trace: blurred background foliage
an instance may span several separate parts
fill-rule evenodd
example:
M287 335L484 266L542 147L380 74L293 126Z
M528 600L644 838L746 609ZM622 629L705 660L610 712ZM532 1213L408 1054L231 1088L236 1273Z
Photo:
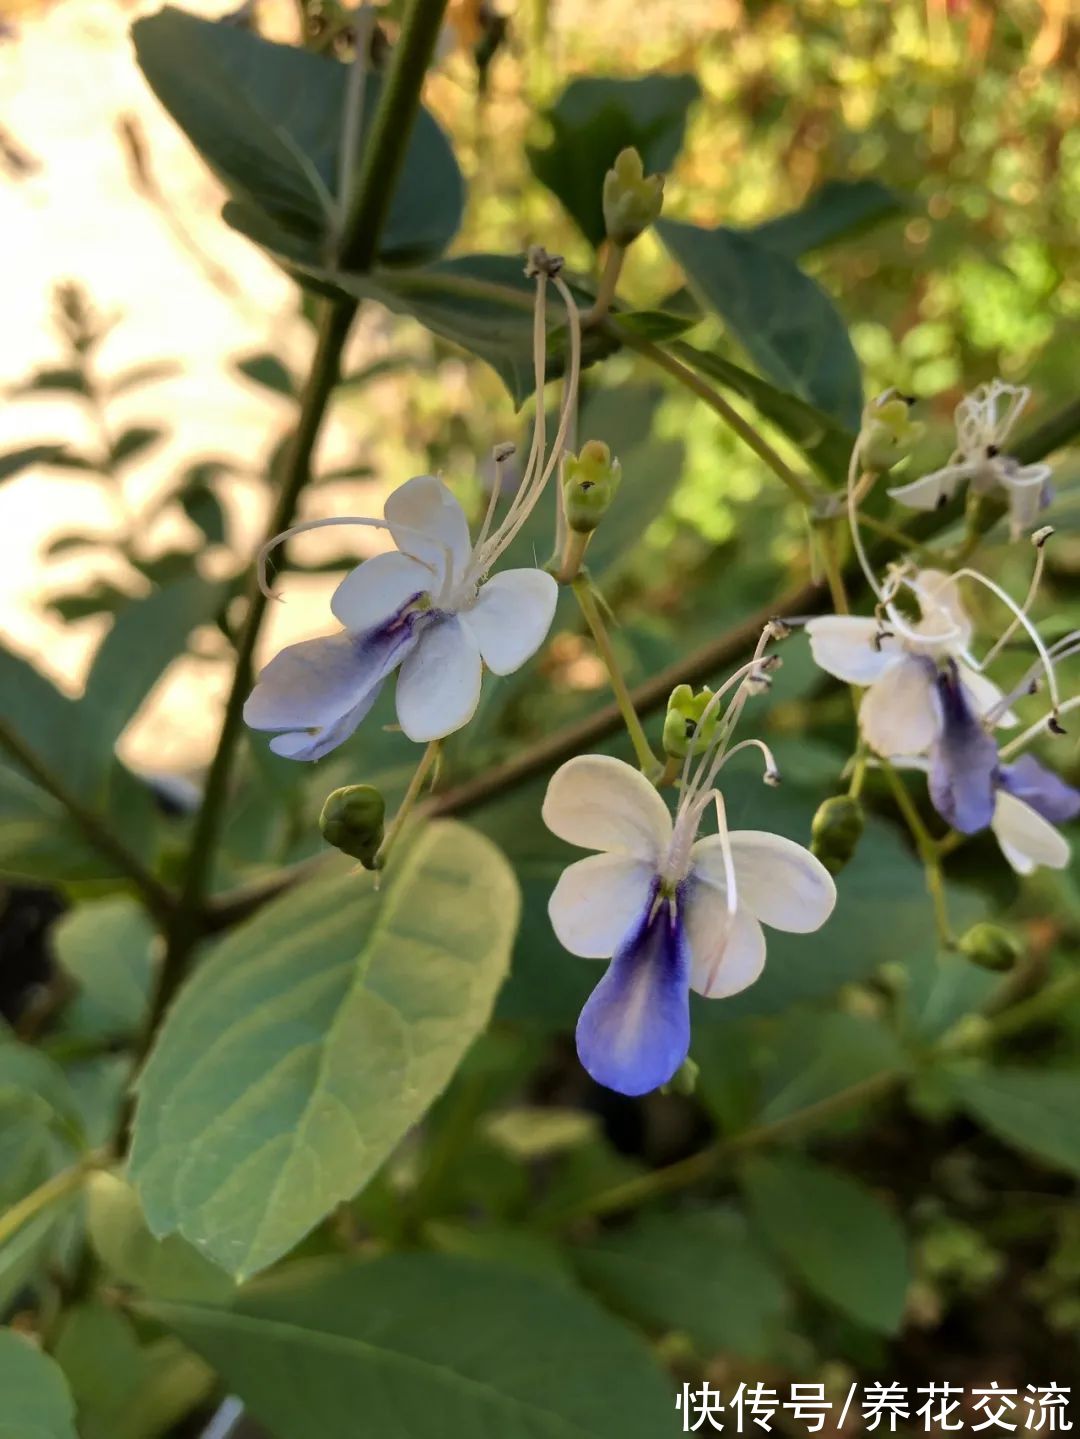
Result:
M1053 1001L1078 966L1078 869L1019 885L984 835L949 860L955 927L992 914L1024 936L1025 960L1003 979L936 951L922 871L883 791L870 783L871 816L831 925L814 937L772 936L764 978L731 1003L696 1006L697 1092L624 1101L585 1079L568 1036L595 972L558 949L546 920L547 895L571 853L539 825L544 775L452 807L507 852L523 889L524 921L495 1017L441 1097L362 1192L300 1246L299 1259L417 1250L485 1260L591 1294L638 1329L675 1379L727 1384L818 1379L841 1396L852 1379L1017 1384L1073 1379L1080 1340L1080 1000ZM1080 291L1080 26L1068 0L755 3L557 5L536 0L504 13L471 2L453 5L425 102L445 127L466 180L466 213L449 253L519 253L538 240L587 281L595 275L593 246L537 175L557 135L565 87L578 76L688 76L685 137L667 181L666 219L754 227L804 207L831 181L872 182L892 196L835 243L806 245L801 263L837 303L861 363L867 396L894 384L919 398L929 431L912 469L948 453L952 409L964 391L995 375L1033 387L1035 423L1075 397ZM79 700L57 692L6 651L0 681L79 801L112 822L163 884L176 879L200 770L136 777L111 752L178 651L213 672L230 661L254 515L266 513L284 458L279 434L258 454L194 453L136 504L129 483L170 428L183 440L184 414L158 414L152 389L172 372L169 343L121 373L101 359L112 322L71 277L56 277L56 360L8 387L10 407L63 395L81 418L85 442L40 437L0 455L2 481L59 469L115 499L120 519L111 535L58 532L42 561L82 556L73 588L43 583L44 602L67 623L106 630ZM0 986L11 1033L0 1046L0 1200L15 1204L71 1161L73 1127L98 1146L114 1128L152 981L154 934L109 862L15 764L0 771ZM615 640L630 683L638 685L818 575L804 514L707 406L625 349L588 372L577 434L604 439L621 458L625 484L589 561L619 620ZM0 1253L0 1299L22 1325L44 1335L77 1398L81 1434L149 1438L188 1416L195 1434L221 1389L194 1349L239 1389L250 1362L167 1309L220 1283L179 1240L151 1241L131 1191L103 1173L78 1211L72 1196ZM491 446L523 431L497 373L429 330L370 305L334 403L349 455L315 473L305 515L372 512L395 482L424 470L441 471L477 513L492 483ZM362 780L399 799L416 758L383 702L360 734L315 769L279 761L248 741L213 880L219 895L323 854L316 819L330 789ZM777 794L735 772L727 801L733 826L764 825L805 841L818 803L837 789L852 739L847 697L815 670L796 636L770 696L754 710L786 777ZM444 793L607 704L603 673L567 601L538 666L486 686L478 719L446 747ZM1043 617L1055 635L1080 624L1080 543L1075 460L1060 454ZM619 294L640 310L685 308L682 272L652 232L633 247ZM294 352L270 348L229 360L246 382L294 401L303 382ZM326 592L355 554L334 536L297 543L279 588L307 572ZM349 55L351 17L305 0L302 18L309 47ZM1025 591L1031 559L991 533L984 562L1016 594ZM234 18L279 39L297 39L293 7L254 5ZM711 315L695 325L694 343L746 365L732 331ZM131 1358L131 1385L118 1396L99 1380L115 1352ZM215 720L198 706L182 719L206 754ZM522 539L519 562L546 558L543 524ZM1053 762L1078 780L1076 741L1057 744ZM145 1296L143 1310L111 1307L111 1284ZM51 1117L45 1125L21 1103L27 1078ZM139 676L120 685L116 655L140 654ZM7 26L33 25L33 12L5 7ZM147 543L163 513L175 539Z

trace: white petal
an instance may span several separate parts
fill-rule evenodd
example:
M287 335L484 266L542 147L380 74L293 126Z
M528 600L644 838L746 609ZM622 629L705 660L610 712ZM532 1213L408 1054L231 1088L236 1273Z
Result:
M572 953L585 958L607 958L613 955L651 901L656 869L649 862L612 854L596 854L570 865L562 874L549 900L548 910L553 929L562 946Z
M710 886L702 883L691 891L686 903L685 921L691 950L691 986L698 994L711 999L729 997L753 984L763 971L766 954L765 936L760 924L754 916L740 907L732 917L728 913L722 895Z
M888 494L906 506L920 510L932 511L950 498L961 483L971 477L972 467L965 463L946 466L906 485L890 488Z
M938 635L946 639L950 652L962 648L970 641L973 627L964 607L958 583L953 576L937 569L925 569L918 572L914 580L922 617L915 627L919 633L931 639Z
M499 572L481 587L475 603L461 615L474 635L485 663L496 675L506 675L516 670L532 656L544 641L552 623L558 599L558 586L554 578L542 570L525 568Z
M441 570L434 572L407 555L399 552L390 552L374 556L358 566L340 583L331 600L331 608L335 618L353 633L360 633L383 623L416 595L436 591L440 587Z
M848 683L867 685L878 677L898 659L898 651L895 640L888 638L879 643L877 638L881 630L878 621L871 617L829 615L813 618L805 626L814 660L826 672Z
M964 687L968 693L976 713L980 716L984 716L998 705L1003 697L1003 693L999 687L985 675L958 660L958 670ZM1004 728L1013 727L1019 722L1018 717L1012 710L1006 710L998 720L997 725Z
M884 756L917 754L929 748L937 738L940 728L940 719L934 699L932 673L922 661L913 657L906 657L873 683L863 697L859 710L859 726L866 741L876 752Z
M827 870L806 848L787 838L766 831L736 831L728 835L735 874L737 905L771 927L791 932L808 933L819 929L828 919L836 902L836 887ZM723 894L726 888L723 849L718 835L697 841L691 849L692 874L707 884L715 893Z
M399 550L432 567L440 577L446 575L447 559L451 561L452 580L456 582L462 578L471 553L471 547L467 519L458 501L448 488L434 476L424 475L409 479L389 496L384 507L384 514Z
M645 777L626 763L611 756L585 755L569 760L551 777L542 807L542 819L555 835L579 847L633 856L656 864L667 848L672 834L672 819L662 798Z
M438 620L422 631L415 647L401 666L396 693L397 716L403 731L414 742L425 742L448 735L464 726L475 712L481 689L482 664L475 640L458 618L451 615Z
M1039 865L1060 870L1069 864L1070 847L1067 841L1052 824L1041 816L1029 805L1003 790L998 790L991 826L1007 861L1019 874L1028 875Z
M1011 535L1015 539L1035 529L1043 507L1042 499L1045 485L1052 472L1049 465L1032 465L1009 471L999 470L998 478L1006 490L1009 504Z

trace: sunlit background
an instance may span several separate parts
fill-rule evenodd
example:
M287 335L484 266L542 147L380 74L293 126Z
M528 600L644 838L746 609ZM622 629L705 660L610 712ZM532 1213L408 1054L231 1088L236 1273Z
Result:
M827 177L875 176L907 197L909 213L808 263L840 298L872 390L894 383L925 399L941 435L961 387L997 374L1031 383L1038 406L1053 404L1073 385L1080 295L1080 163L1078 29L1069 1L755 4L732 1L560 4L536 0L516 8L479 86L474 48L492 13L470 2L453 6L427 99L449 129L470 183L470 209L458 248L512 250L538 239L585 267L589 254L549 193L529 177L519 141L544 142L543 106L575 72L694 71L703 88L666 210L702 222L748 223L798 204ZM112 478L39 461L0 485L0 618L6 636L71 691L122 594L145 591L178 551L202 549L201 567L224 574L255 547L267 499L263 478L292 413L291 399L237 369L256 356L256 377L301 372L312 340L289 281L218 218L222 193L146 87L132 56L127 27L148 5L72 0L60 4L6 3L0 46L0 220L7 264L0 363L0 452L61 440L85 452L137 425L158 431ZM434 466L467 495L482 483L491 442L522 432L493 373L372 309L357 329L349 368L385 361L385 376L359 392L342 391L320 453L318 472L361 471L359 476L325 480L310 493L308 514L378 511L382 492L408 475ZM731 543L763 483L760 469L692 397L668 394L655 414L654 435L682 441L681 479L668 515L654 526L651 583L665 585L665 558ZM178 663L124 744L133 764L159 768L194 767L208 753L222 677L215 633ZM163 365L158 379L113 398L98 416L78 395L52 388L25 393L33 372L66 365L55 317L60 284L71 283L110 329L95 361L104 382L145 364ZM267 650L315 629L332 577L292 574L264 638ZM209 541L171 496L194 464L214 461L210 484L227 517L226 547ZM630 298L655 303L677 278L649 237L634 248L624 282ZM378 538L335 534L302 540L298 559L315 567L372 552ZM245 14L271 37L295 39L297 11L285 0L264 0ZM789 522L765 530L774 561L795 555L802 538ZM129 557L74 541L126 535ZM630 380L635 362L622 358L605 368L605 385ZM1068 539L1055 551L1058 566L1080 558ZM217 16L224 8L204 0L193 8Z

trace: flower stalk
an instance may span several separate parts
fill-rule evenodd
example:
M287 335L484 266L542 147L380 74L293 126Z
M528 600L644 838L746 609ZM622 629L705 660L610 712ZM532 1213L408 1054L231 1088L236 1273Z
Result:
M633 747L641 771L650 779L658 777L662 768L649 743L635 708L593 591L592 583L587 575L580 574L572 581L571 586L605 667L614 697Z

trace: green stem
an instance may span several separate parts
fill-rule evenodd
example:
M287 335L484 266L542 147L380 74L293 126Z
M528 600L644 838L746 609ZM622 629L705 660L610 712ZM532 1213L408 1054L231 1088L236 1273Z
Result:
M619 327L614 317L604 321L604 329L622 344L647 358L708 404L740 438L751 448L788 488L797 500L812 511L817 510L818 498L808 482L793 471L751 423L744 418L729 402L700 375L663 349L647 339Z
M423 77L432 58L448 0L410 0L369 133L347 213L340 253L341 268L362 272L370 269L377 255L378 242L385 225L418 110Z
M0 1216L0 1247L9 1242L28 1223L55 1202L79 1190L90 1172L101 1167L105 1157L97 1153L87 1155L77 1164L53 1176L21 1199Z
M940 942L948 949L956 946L951 926L941 864L939 843L927 830L905 786L892 765L882 758L880 765L912 836L924 867L927 887L933 904L936 926Z
M593 306L583 318L582 323L584 329L599 324L607 315L615 298L616 291L626 254L625 247L609 240L604 265Z
M685 1159L588 1196L578 1204L553 1214L544 1224L560 1225L585 1217L596 1217L632 1207L661 1195L687 1187L710 1176L719 1165L742 1153L768 1144L840 1115L862 1104L881 1097L898 1086L906 1076L904 1069L882 1071L823 1099L776 1120L754 1126L712 1145Z
M203 909L210 880L213 860L231 790L232 771L243 722L242 709L251 687L253 658L268 604L253 575L249 588L245 621L238 640L236 663L216 748L206 780L203 799L194 824L178 906L166 934L166 952L152 1004L142 1054L146 1051L160 1020L187 973L191 957L203 931ZM357 307L339 304L326 309L309 378L302 399L300 416L268 532L271 537L287 529L293 519L301 492L308 481L312 454L339 370L340 355Z
M579 575L570 583L606 669L615 700L631 741L641 770L651 779L659 772L660 765L648 741L636 711L592 590L591 582L587 575Z
M418 764L395 816L378 850L375 860L375 868L380 869L384 867L395 842L400 834L422 790L425 780L438 759L442 740L433 740L427 746Z
M160 921L167 920L174 908L174 896L108 828L99 817L72 793L10 726L0 720L0 745L36 783L65 809L90 844L115 865L118 871L129 879L152 914Z

